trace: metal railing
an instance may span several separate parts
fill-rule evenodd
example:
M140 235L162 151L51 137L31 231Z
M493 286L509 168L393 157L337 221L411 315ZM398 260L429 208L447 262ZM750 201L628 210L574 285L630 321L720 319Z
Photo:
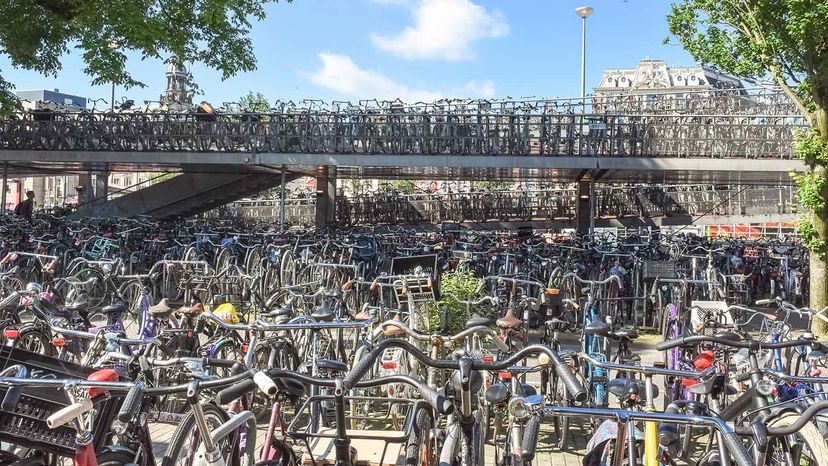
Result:
M265 113L228 113L131 111L96 113L84 112L72 113L40 112L0 121L0 149L15 150L318 153L343 154L456 154L639 157L681 157L783 159L795 159L791 146L795 129L806 123L782 94L744 94L726 93L720 95L593 97L584 109L576 100L466 101L445 101L429 104L406 105L400 102L363 102L359 105L340 103L332 105L282 103Z
M458 222L573 220L576 216L577 193L574 188L563 187L554 189L522 191L497 191L493 192L413 194L386 193L336 197L336 220L339 225L351 227L373 224L404 224ZM746 186L681 185L675 186L630 186L613 185L600 187L596 192L596 214L599 218L697 216L757 215L791 213L795 207L795 188L791 186ZM279 200L259 200L238 201L208 213L207 217L224 217L229 216L256 219L278 219L280 209ZM312 197L286 199L286 224L306 224L314 222L315 201Z

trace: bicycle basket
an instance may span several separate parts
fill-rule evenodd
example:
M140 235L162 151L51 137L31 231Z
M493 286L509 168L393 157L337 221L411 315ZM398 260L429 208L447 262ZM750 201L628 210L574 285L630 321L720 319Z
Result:
M662 278L667 279L672 279L676 278L676 271L675 262L669 261L643 261L643 278L646 279Z
M0 441L51 454L72 457L74 453L76 431L71 423L55 429L49 429L46 424L46 418L69 403L63 389L27 387L22 390L21 398L13 412L0 411ZM79 378L84 380L94 371L89 368L60 360L29 351L2 346L0 350L0 360L3 368L18 364L26 366L31 378L50 379ZM94 429L94 445L97 452L102 445L123 399L122 395L112 397L95 404L96 418ZM6 389L0 389L0 400L5 395Z
M727 311L728 305L726 301L691 301L691 324L693 329L697 328L702 324L706 322L713 321L724 327L733 326L734 322L733 316ZM711 335L718 331L716 328L709 328L705 327L703 335Z

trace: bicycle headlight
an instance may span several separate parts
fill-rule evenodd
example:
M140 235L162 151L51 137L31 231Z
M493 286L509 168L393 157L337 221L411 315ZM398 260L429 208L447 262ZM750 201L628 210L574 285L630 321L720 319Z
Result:
M524 403L527 409L531 412L537 412L543 408L545 403L544 402L544 397L541 395L535 394L537 395L531 395L524 398Z
M764 396L770 396L773 392L775 385L771 380L764 379L759 381L756 386L757 392Z
M517 419L522 419L528 416L529 412L527 405L522 397L512 397L507 404L507 408L510 415Z

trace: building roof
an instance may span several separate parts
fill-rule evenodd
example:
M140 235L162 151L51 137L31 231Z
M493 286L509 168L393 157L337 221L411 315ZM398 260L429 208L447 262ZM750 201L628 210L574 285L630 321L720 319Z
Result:
M35 90L24 90L15 92L18 98L32 102L52 102L61 106L74 107L85 109L87 105L87 99L83 97L59 92L58 89L51 90L45 89L39 89Z
M668 91L687 92L720 89L744 89L742 82L738 79L719 72L711 68L700 65L688 67L668 67L665 61L645 59L640 61L635 68L621 69L610 69L604 70L600 83L594 90L595 95L620 94L643 94Z

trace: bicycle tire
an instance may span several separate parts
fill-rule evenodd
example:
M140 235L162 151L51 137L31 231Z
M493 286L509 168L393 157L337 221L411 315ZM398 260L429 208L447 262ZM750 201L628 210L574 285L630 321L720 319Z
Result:
M37 329L29 329L21 332L18 337L14 342L13 347L26 350L44 355L50 357L55 356L55 348L52 346L50 338L41 331Z
M405 455L405 466L429 466L437 463L437 459L436 450L432 436L432 429L434 425L434 420L430 409L425 408L421 408L416 411L412 431L407 440Z
M196 447L200 442L198 429L196 428L194 411L190 410L182 419L172 436L167 449L161 462L161 466L173 466L177 464L182 452L190 451L194 452L198 449ZM214 429L228 420L230 416L222 408L210 403L202 404L202 409L209 428ZM232 449L231 445L236 442L224 440L224 444L221 449L227 465L232 466L239 466L239 459L236 455L232 455ZM186 448L185 444L188 439L193 443L190 448ZM212 419L214 425L210 425ZM192 464L192 460L187 463Z
M810 466L828 466L828 445L816 425L807 422L795 435L798 439L804 443L807 450L803 448L801 452L803 455L808 449L810 452L810 460L807 464ZM780 427L789 425L798 420L798 414L792 413L786 413L768 422L768 427ZM767 465L779 465L788 463L777 463L769 453ZM794 464L803 465L802 457L794 458ZM773 446L772 444L769 449Z

